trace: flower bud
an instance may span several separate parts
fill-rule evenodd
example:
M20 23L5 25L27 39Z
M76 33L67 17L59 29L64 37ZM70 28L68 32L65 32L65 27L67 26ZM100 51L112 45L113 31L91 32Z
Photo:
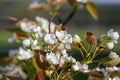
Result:
M95 44L97 41L96 37L94 36L92 32L86 32L84 37L87 43L91 44Z
M106 45L108 49L112 49L114 47L114 43L113 42L110 42L106 43Z

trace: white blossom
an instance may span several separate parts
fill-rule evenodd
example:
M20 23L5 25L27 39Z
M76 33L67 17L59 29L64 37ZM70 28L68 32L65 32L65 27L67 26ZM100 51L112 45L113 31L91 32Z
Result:
M58 42L57 38L56 38L55 34L51 34L53 33L49 34L46 34L44 38L44 41L49 44L54 44Z
M22 44L23 42L23 46L28 47L29 47L32 41L32 38L28 38L28 39L23 40Z
M65 44L69 44L72 43L72 37L69 33L68 35L66 31L56 31L56 36L58 37L59 41L60 41Z
M115 71L120 70L118 67L114 66L112 67L106 67L106 71L111 72Z
M89 0L76 0L77 2L81 3L85 3Z
M67 62L71 62L71 57L67 57L69 56L65 57L61 57L59 67L63 67L64 63Z
M49 21L42 17L37 16L36 19L36 21L41 23L41 27L43 30L44 31L47 33L49 32L49 27L48 29L49 25ZM56 25L52 22L50 24L50 31L53 32L54 32L54 29Z
M16 66L15 64L11 64L7 66L0 66L0 71L9 72Z
M33 40L30 36L30 38L23 40L23 46L25 47L29 47L30 45L32 49L40 49L40 46L38 44L38 40Z
M40 32L41 32L41 30L40 26L34 26L36 27L31 27L30 30L31 33Z
M75 70L73 71L77 71L81 69L81 65L80 62L76 62L73 66L72 64L72 68Z
M45 35L44 33L40 32L36 33L33 35L38 39L43 39Z
M17 38L15 32L12 37L8 39L8 43L13 43L16 39Z
M116 52L110 52L109 56L112 60L113 59L119 58L119 54L118 56Z
M112 78L107 79L110 80L120 80L120 78L116 76Z
M36 1L33 2L33 3L29 5L29 9L34 8L34 7L39 5L40 4Z
M113 40L112 42L107 42L106 45L108 49L112 49L114 46Z
M112 80L120 80L120 78L116 76L115 77L114 76Z
M88 65L86 64L82 64L81 69L83 72L88 70Z
M32 58L34 55L30 49L28 49L26 50L20 47L18 52L17 57L19 60L24 60Z
M55 71L53 70L46 70L46 74L48 75L53 73Z
M80 38L76 33L74 36L74 39L73 39L75 43L80 43L81 39Z
M47 52L46 58L48 61L55 65L59 64L59 61L58 56L54 55L56 54L52 52L48 53Z
M20 24L20 28L23 30L21 31L30 32L30 29L35 26L31 23L29 22L21 22Z
M119 37L119 36L118 32L114 32L114 30L112 29L108 31L108 36L111 37L114 43L117 43L117 41Z

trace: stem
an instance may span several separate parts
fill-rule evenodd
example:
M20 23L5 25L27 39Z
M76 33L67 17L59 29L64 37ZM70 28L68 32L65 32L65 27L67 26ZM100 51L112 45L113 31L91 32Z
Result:
M96 52L98 51L99 47L103 45L107 40L108 39L104 40L98 47L96 47L94 54L93 52L92 61L96 56Z
M40 69L37 64L35 58L32 58L32 62L34 67L35 67L36 71L39 71Z
M81 49L79 49L80 52L83 58L84 58L84 55Z
M63 27L65 25L71 20L75 13L77 9L77 7L74 7L72 10L72 11L69 15L65 20L63 23Z
M80 72L78 71L75 73L71 76L70 75L71 78L78 74Z
M60 42L57 44L51 49L52 51L58 47L61 43Z
M53 19L58 13L59 12L55 12L50 19L48 29L49 27L48 31L49 29L49 33L51 33L50 26L51 23Z
M81 42L79 43L83 50L87 53L88 53L86 49Z
M58 76L58 78L59 78L67 67L71 65L67 63L63 66L63 67L61 71Z

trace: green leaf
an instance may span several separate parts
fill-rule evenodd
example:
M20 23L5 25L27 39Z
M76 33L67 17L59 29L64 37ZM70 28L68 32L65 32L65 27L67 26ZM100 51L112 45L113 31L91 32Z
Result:
M84 5L85 7L91 15L97 22L98 19L98 13L96 8L94 4L93 3L88 1L88 3L87 1Z

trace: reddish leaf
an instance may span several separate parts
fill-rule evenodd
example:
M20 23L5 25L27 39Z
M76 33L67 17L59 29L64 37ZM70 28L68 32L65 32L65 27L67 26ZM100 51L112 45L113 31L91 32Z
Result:
M46 75L45 70L41 69L36 73L35 80L45 80L47 76Z
M48 5L42 4L31 4L29 8L27 9L32 10L38 10L47 9L48 7Z
M54 6L52 5L57 5L63 3L64 3L68 0L51 0L49 4L49 5Z
M92 32L86 32L84 37L87 43L91 44L95 44L97 41L96 37L94 36Z
M36 62L38 66L42 69L46 69L45 70L49 68L50 66L49 62L45 59L45 57L46 53L43 51L38 51L37 50L38 54L36 54Z
M24 34L16 33L17 38L21 40L27 39L27 36Z
M6 17L2 17L4 18L11 21L16 22L18 21L17 18L10 16L4 16Z
M5 65L11 64L12 63L16 63L16 59L12 57L7 57L5 58L1 58L0 61L0 65L4 66Z
M104 78L104 74L100 71L92 70L86 74L88 74L88 75L99 78Z

